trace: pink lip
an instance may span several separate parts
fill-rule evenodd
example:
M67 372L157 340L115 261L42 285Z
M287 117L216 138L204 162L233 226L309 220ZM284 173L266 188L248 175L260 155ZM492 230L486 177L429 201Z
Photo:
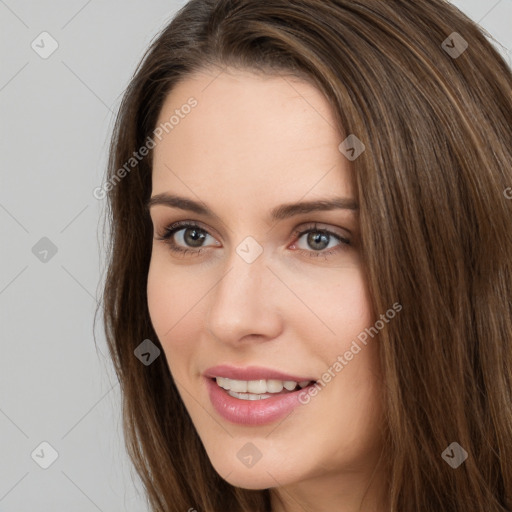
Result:
M214 379L209 378L205 378L206 384L211 402L217 413L230 422L242 425L253 426L268 424L288 415L296 407L302 403L299 399L301 393L307 393L310 385L300 390L273 396L269 398L258 400L246 400L235 398L229 395L227 391L218 386Z
M239 368L227 365L220 365L209 368L204 372L204 376L209 378L222 377L237 380L276 380L301 382L304 381L315 381L318 379L308 376L303 376L291 375L278 371L262 367L254 366L243 368Z

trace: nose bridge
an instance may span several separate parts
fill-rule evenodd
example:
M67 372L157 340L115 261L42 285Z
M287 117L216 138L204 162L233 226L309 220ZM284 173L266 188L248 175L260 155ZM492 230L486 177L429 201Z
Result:
M267 268L264 256L261 254L253 260L251 259L245 259L248 253L240 255L238 247L232 253L227 263L227 271L224 276L217 285L215 305L219 310L224 306L229 307L232 317L239 308L243 309L245 316L251 312L261 309L262 304L258 304L262 301L263 284L268 277L269 272Z
M269 336L274 336L278 318L273 298L269 296L269 279L276 279L267 267L267 262L261 246L254 239L250 240L246 239L233 249L226 264L226 271L216 285L211 298L207 319L207 327L218 339L235 341L249 334Z
M251 236L247 236L237 245L232 247L226 265L227 269L227 273L218 286L218 294L219 298L226 299L224 295L228 294L228 302L230 296L237 301L248 297L258 300L261 289L261 285L265 280L269 272L266 267L267 259L262 245ZM249 303L246 299L244 303Z

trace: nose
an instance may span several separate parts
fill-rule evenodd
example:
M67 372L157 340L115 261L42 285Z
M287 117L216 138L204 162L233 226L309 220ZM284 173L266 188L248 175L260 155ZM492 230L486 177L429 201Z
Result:
M267 341L278 336L282 327L282 303L279 303L279 297L283 297L283 290L278 289L282 284L268 267L264 253L248 264L234 249L232 255L227 263L225 271L209 295L209 307L205 322L205 327L216 339L234 346L239 346L241 342L252 341Z

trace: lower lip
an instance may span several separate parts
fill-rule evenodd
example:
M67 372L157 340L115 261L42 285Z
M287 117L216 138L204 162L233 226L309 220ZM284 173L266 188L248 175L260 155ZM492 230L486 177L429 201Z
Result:
M268 398L257 400L245 400L232 397L211 378L206 378L206 383L210 399L213 406L217 413L225 419L233 423L244 425L264 425L278 420L287 415L296 407L301 404L299 397L300 393L308 390L309 386L300 390L278 395Z

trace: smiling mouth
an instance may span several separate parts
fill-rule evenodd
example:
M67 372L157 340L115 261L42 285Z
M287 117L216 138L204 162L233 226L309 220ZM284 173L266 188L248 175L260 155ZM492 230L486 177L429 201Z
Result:
M229 379L222 377L214 377L210 379L214 382L230 396L242 400L264 400L275 396L297 392L314 383L316 381L303 381L299 382L293 381L285 381L272 379L266 380L253 380L249 381Z

